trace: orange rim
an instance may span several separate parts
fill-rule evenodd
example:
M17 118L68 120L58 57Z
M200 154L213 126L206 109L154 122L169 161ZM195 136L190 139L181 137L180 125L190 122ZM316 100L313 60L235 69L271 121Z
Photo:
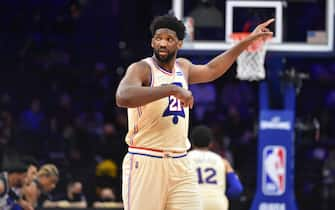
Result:
M265 42L266 41L262 39L258 39L254 41L247 47L246 51L250 52L254 52L259 51L264 44ZM230 38L236 41L239 41L243 39L249 35L251 33L249 32L235 32L230 35Z
M234 32L236 33L232 33L230 36L230 38L234 39L232 40L236 40L238 41L243 39L249 35L251 33L249 32Z

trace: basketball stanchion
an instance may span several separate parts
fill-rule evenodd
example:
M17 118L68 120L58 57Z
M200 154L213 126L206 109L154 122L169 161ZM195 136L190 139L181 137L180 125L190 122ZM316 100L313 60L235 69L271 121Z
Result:
M295 89L294 84L288 83L284 88L284 109L280 110L274 110L269 107L268 89L267 84L264 80L259 86L260 96L260 114L258 134L258 145L257 188L250 210L298 210L294 193L294 136L295 112ZM259 39L252 43L237 59L237 78L241 80L254 81L259 81L265 79L265 69L264 64L266 52L266 46L267 40ZM232 33L231 38L237 42L247 37L250 33Z

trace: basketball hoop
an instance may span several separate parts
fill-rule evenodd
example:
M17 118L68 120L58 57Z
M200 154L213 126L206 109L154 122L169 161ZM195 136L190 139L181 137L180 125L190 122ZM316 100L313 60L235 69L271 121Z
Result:
M249 45L247 49L242 52L237 59L237 78L241 80L257 81L261 80L265 78L265 70L264 63L266 51L266 44L265 46L266 41L259 39L254 41L251 45ZM236 43L241 40L248 36L251 33L245 32L237 32L239 33L234 33L230 36Z

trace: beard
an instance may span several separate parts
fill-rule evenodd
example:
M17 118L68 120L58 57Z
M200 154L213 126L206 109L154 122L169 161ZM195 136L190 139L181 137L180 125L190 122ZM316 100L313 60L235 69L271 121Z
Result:
M174 57L176 55L176 51L172 52L169 52L168 50L168 54L165 56L161 56L159 53L159 49L154 49L154 54L158 61L159 61L163 63L167 63L171 61Z

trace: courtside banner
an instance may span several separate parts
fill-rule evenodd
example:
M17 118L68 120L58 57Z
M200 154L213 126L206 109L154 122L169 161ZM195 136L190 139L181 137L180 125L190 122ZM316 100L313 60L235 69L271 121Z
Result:
M294 112L287 110L263 110L260 114L259 129L258 146L257 187L255 196L252 205L251 210L297 210L297 208L294 193Z

